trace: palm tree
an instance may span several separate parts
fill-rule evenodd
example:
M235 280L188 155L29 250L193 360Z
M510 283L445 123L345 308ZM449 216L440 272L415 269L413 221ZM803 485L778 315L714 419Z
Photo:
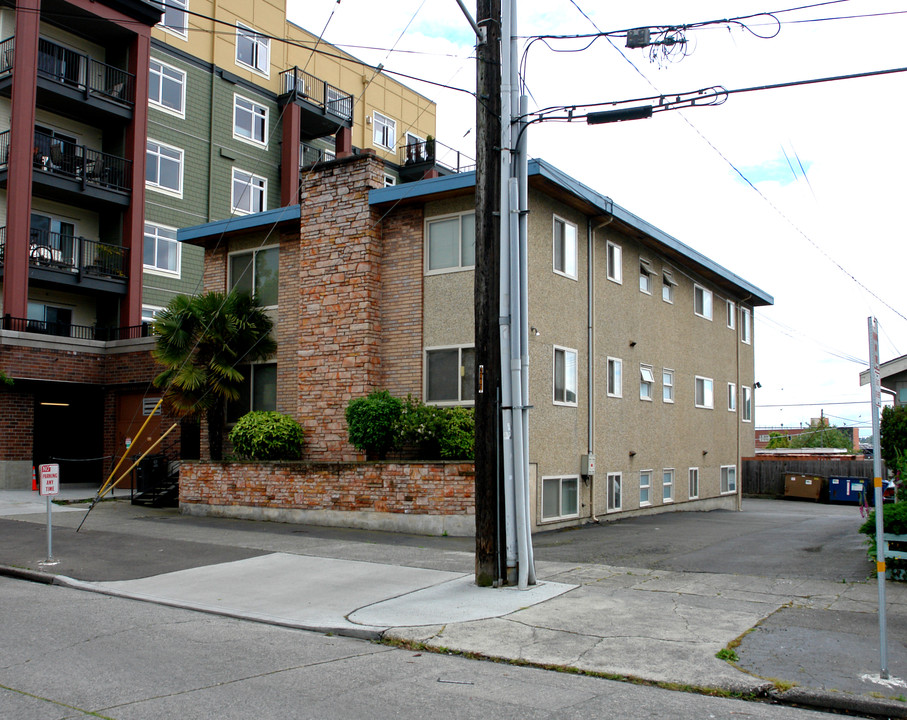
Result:
M211 292L194 296L181 295L174 297L165 309L158 314L152 324L152 331L158 335L157 345L151 356L166 368L154 380L155 386L164 390L164 395L179 417L196 417L205 414L208 423L210 456L212 460L222 460L226 409L229 402L238 400L244 377L236 366L267 358L275 352L276 344L270 334L273 326L272 321L250 294L233 292L227 294Z

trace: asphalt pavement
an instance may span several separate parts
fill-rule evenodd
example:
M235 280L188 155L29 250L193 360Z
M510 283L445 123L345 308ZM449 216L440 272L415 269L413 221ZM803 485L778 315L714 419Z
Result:
M52 559L47 557L45 501L28 492L0 490L0 574L221 615L332 634L386 641L704 692L730 693L881 717L907 717L907 584L886 582L888 678L880 677L878 589L859 537L853 538L854 509L745 499L742 512L683 513L613 522L605 527L536 536L538 585L528 589L475 587L471 541L180 515L177 510L134 507L124 498L97 504L86 521L86 503L52 507ZM91 497L92 491L64 487L64 497Z

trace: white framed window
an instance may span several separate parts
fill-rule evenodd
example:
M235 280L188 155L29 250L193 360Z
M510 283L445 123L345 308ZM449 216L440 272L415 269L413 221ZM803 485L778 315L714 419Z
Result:
M155 318L164 308L159 306L143 305L141 311L141 323L149 323L153 322Z
M663 301L668 303L673 304L674 300L674 289L677 284L673 277L673 272L664 268L662 275L663 284L662 287L662 297Z
M651 505L651 494L652 470L645 470L640 471L639 482L639 503L641 507Z
M475 397L475 354L474 345L431 348L425 349L425 403L430 404L473 404Z
M741 325L740 329L741 335L741 341L746 344L751 344L752 340L752 329L751 320L752 322L751 310L745 307L741 307Z
M269 76L270 64L270 38L261 35L252 29L237 23L236 32L236 54L235 59L237 64L251 69L265 76Z
M248 214L261 212L267 209L266 203L267 189L267 179L239 169L234 168L232 172L232 183L231 206L233 212L239 214Z
M470 212L426 221L425 226L425 234L427 246L425 254L426 274L455 271L472 268L475 264L475 212Z
M674 469L663 469L662 496L663 503L671 503L674 499L673 491L674 479Z
M574 349L563 348L555 346L553 350L553 404L576 406L577 402L577 353Z
M728 466L720 466L720 490L721 494L736 493L737 488L736 479L736 466L732 465Z
M650 401L654 400L654 378L653 367L649 365L640 364L640 399Z
M148 138L146 146L146 187L162 192L182 197L183 169L183 150Z
M752 389L747 386L741 386L742 422L752 422Z
M705 319L712 320L712 292L704 287L694 284L694 314Z
M395 176L387 173L384 173L384 187L391 187L397 185L397 180Z
M654 281L654 273L648 260L641 257L639 263L639 288L641 292L651 295Z
M254 294L262 307L273 308L278 307L279 269L279 249L276 245L251 251L233 253L229 254L229 289Z
M394 150L396 141L396 121L376 111L373 111L373 144L388 150Z
M228 422L234 422L247 413L253 411L277 411L277 363L258 363L236 366L243 375L243 380L239 390L239 399L228 404L227 414Z
M607 357L607 395L613 397L622 397L622 360L617 358Z
M557 273L573 279L577 278L577 226L555 215L553 221L553 270Z
M155 59L151 57L149 67L149 103L160 110L174 114L184 118L185 116L186 72Z
M561 477L542 477L542 521L548 521L579 517L579 500L578 496L579 480L578 476L565 476Z
M144 270L152 272L175 276L179 276L181 253L180 245L177 241L177 229L146 222L144 226L143 257Z
M435 159L429 157L425 139L410 132L404 132L405 147L405 160L406 164L412 164L424 162Z
M668 403L674 403L674 371L671 369L664 368L662 374L663 396L663 402Z
M187 13L188 7L188 0L168 0L164 5L164 12L159 25L165 30L184 39L187 39L188 33Z
M622 473L609 473L607 476L607 511L610 512L622 510L621 486L622 478Z
M727 405L728 411L735 412L737 408L736 389L736 384L729 382L727 385Z
M268 140L268 108L240 95L234 93L234 113L233 136L239 140L252 142L258 145L266 145Z
M699 469L694 467L689 469L688 479L689 478L688 494L689 499L696 499L699 495Z
M695 376L694 403L696 407L712 409L714 406L714 396L713 379L699 376Z
M622 283L622 247L609 241L606 250L607 256L606 260L607 266L607 278L617 283Z
M735 329L736 323L735 324L736 314L736 304L730 300L726 300L726 321L728 329Z

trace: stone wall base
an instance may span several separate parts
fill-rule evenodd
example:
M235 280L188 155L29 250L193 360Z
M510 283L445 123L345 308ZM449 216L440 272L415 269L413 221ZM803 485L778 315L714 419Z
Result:
M0 461L0 489L7 490L32 490L32 463L29 461L8 461Z
M253 506L180 503L181 515L223 517L249 520L266 521L373 530L440 536L475 537L474 515L425 515L367 511L358 512Z

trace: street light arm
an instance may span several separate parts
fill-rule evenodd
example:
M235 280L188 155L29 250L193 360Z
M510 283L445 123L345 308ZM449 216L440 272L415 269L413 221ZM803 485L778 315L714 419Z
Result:
M473 29L478 39L480 44L484 44L487 40L487 32L485 28L479 26L470 14L463 1L464 0L456 0L457 3Z

